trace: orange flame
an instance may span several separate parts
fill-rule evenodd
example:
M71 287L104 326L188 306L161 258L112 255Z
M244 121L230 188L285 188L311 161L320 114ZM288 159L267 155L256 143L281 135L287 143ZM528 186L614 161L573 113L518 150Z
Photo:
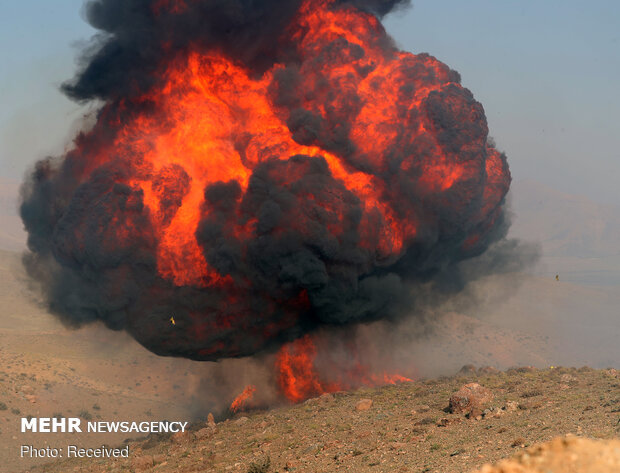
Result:
M332 392L340 390L340 386L334 383L325 383L320 380L318 374L314 368L314 360L316 356L316 348L312 339L309 335L307 335L284 346L279 351L276 363L276 367L279 373L278 384L283 394L292 402L299 402L326 392Z
M194 236L200 219L204 189L209 184L236 179L245 191L254 166L270 156L286 159L297 154L324 157L333 175L364 202L366 212L361 223L362 246L375 251L379 258L393 258L402 253L404 242L417 235L416 213L410 208L401 216L384 200L391 187L370 173L359 171L342 157L317 146L304 146L295 141L285 122L286 114L270 102L268 90L281 66L277 65L258 78L229 58L218 52L202 53L192 52L166 65L161 73L165 80L162 88L151 91L144 101L157 103L162 113L137 116L122 125L122 129L105 154L125 156L129 162L135 154L144 156L142 168L130 184L142 188L145 203L152 213L156 232L159 238L157 266L160 274L178 285L219 286L231 282L208 265ZM381 37L382 27L374 16L350 9L332 11L325 7L334 2L322 1L320 7L308 1L291 27L291 35L298 38L307 60L303 74L309 87L325 74L335 83L351 79L363 104L352 127L352 140L364 161L373 171L384 172L386 151L395 138L403 114L399 91L412 80L403 72L422 63L438 78L435 82L414 84L418 88L406 105L408 109L417 109L429 94L450 82L448 68L431 57L416 57L408 53L386 55L381 44L375 44L376 38ZM455 182L470 179L475 170L467 169L442 153L435 143L432 150L435 158L427 163L419 183L435 192L449 189ZM366 56L350 63L314 71L312 57L319 54L325 42L342 36L352 44L364 45ZM168 173L176 165L181 165L191 179L174 215L165 214L160 186L154 177ZM248 136L248 143L242 154L234 145L239 136ZM403 170L416 165L418 159L412 154L401 163ZM234 231L239 235L251 233L253 222L249 221ZM423 128L410 130L410 139L426 137L427 131ZM360 75L359 71L372 65L373 72L367 76ZM305 104L310 111L317 107L317 100ZM317 112L327 117L327 111L320 105Z
M276 367L279 387L283 395L291 402L297 403L309 398L332 392L349 389L360 385L375 386L413 381L412 379L396 374L389 374L385 372L380 375L369 373L367 367L357 361L353 369L345 370L338 381L326 381L322 379L315 365L317 350L315 343L310 335L305 336L283 346L278 353L276 361Z
M242 410L245 410L252 399L257 387L253 385L249 385L245 387L242 393L237 396L231 404L230 409L233 412L238 412Z

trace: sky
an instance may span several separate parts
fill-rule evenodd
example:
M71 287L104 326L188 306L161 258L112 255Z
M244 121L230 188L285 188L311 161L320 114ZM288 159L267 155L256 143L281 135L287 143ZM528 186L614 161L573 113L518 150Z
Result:
M428 52L461 73L463 83L485 107L490 131L499 149L506 152L514 179L532 179L564 192L583 195L598 202L620 205L620 93L617 86L620 75L620 2L608 0L578 1L417 0L407 11L391 14L385 21L386 28L401 48L415 53ZM81 17L82 0L51 2L47 0L0 1L0 178L18 180L37 159L61 152L75 133L85 109L63 97L58 88L63 81L72 77L78 52L94 32Z

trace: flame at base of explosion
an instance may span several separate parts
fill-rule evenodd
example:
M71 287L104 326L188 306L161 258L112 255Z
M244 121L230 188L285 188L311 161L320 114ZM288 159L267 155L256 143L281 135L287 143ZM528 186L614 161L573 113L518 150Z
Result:
M281 347L277 355L275 366L277 381L280 391L289 402L298 403L310 398L319 396L322 394L348 390L362 385L367 386L378 386L413 381L412 379L396 374L383 373L379 375L373 373L356 359L357 354L352 347L349 351L349 356L354 360L353 367L334 374L338 380L325 381L316 366L317 348L312 336L306 334L305 336ZM239 396L235 398L230 407L230 411L236 412L253 408L253 397L257 388L253 385L248 385Z

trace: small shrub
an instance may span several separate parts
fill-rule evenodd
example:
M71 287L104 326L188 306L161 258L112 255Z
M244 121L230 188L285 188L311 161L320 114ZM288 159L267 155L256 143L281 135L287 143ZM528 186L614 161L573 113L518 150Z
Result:
M7 405L3 402L0 402L0 410L6 410L8 409Z
M92 420L92 416L90 412L86 410L83 410L77 415L87 421Z
M267 473L271 465L271 461L269 456L267 456L250 464L248 469L248 473Z

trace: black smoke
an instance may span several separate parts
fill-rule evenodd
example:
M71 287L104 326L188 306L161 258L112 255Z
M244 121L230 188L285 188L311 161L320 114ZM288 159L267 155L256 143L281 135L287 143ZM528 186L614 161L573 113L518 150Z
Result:
M381 159L359 150L354 138L354 121L365 101L354 86L372 71L372 64L358 67L355 77L333 77L321 70L323 65L362 64L366 53L362 47L337 38L303 59L297 46L285 33L301 1L249 0L98 0L85 5L86 19L101 32L84 56L81 70L62 90L77 101L100 99L105 103L94 129L77 136L74 148L64 156L39 162L24 184L21 214L28 233L29 253L23 259L30 275L40 282L51 311L72 327L99 320L113 330L126 330L154 353L208 360L249 355L268 349L325 325L339 325L400 317L411 310L410 284L435 283L441 290L460 290L468 274L485 275L485 270L462 272L460 263L478 256L504 237L508 227L503 206L510 179L505 157L487 146L488 131L482 107L460 83L458 74L427 55L409 56L395 71L402 83L395 93L400 104L395 136ZM193 177L180 164L167 165L158 170L145 170L140 152L124 156L101 153L119 132L118 126L139 114L156 113L155 105L138 98L159 85L161 64L191 51L221 51L258 75L276 63L285 65L274 75L269 97L297 143L321 148L338 155L351 170L372 174L384 187L380 196L403 222L414 217L419 230L400 252L376 251L387 223L379 211L365 208L359 197L332 174L324 156L293 155L282 159L266 156L253 170L246 190L235 179L206 186L195 237L207 263L227 282L220 285L177 285L158 273L154 220L163 226L173 218L189 191ZM436 151L474 171L466 178L443 192L430 191L424 180L426 164ZM339 1L327 8L357 8L380 17L406 1ZM152 191L159 200L159 214L151 214L142 189L130 183L137 178L150 181ZM371 40L391 60L398 51L381 28ZM419 107L408 109L416 90L430 83L438 86ZM248 137L235 137L234 147L243 158ZM493 157L497 175L492 177L485 166ZM250 235L234 231L252 222ZM430 132L414 136L421 122ZM375 83L378 97L382 94L380 82ZM491 257L496 270L502 264Z
M83 101L97 98L105 100L116 99L142 93L157 82L155 71L164 56L181 53L189 48L206 50L219 49L257 71L261 71L278 61L291 60L294 53L282 34L301 4L301 0L92 0L85 4L84 14L88 23L101 32L93 40L93 44L85 50L81 59L82 66L76 77L63 85L62 89L72 99ZM337 0L337 4L352 5L382 17L395 8L401 8L409 4L410 0Z

